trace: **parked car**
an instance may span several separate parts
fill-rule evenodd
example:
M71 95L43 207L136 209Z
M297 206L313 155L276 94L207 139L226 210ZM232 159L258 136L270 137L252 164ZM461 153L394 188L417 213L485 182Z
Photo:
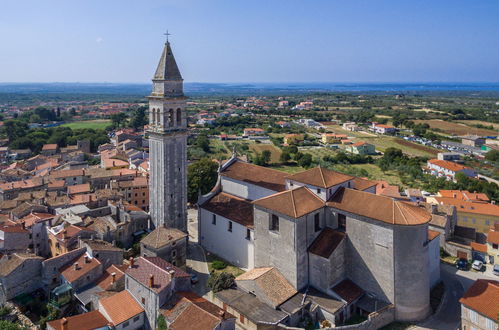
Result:
M474 270L481 271L483 266L483 262L479 260L475 260L474 262L473 260L472 267Z
M456 268L460 270L467 270L468 268L468 261L465 259L460 259L456 261Z
M493 270L493 272L494 274L499 276L499 265L494 265Z

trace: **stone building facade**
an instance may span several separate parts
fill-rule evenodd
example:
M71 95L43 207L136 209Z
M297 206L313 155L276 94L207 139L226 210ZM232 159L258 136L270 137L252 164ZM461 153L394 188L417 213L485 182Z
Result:
M165 224L169 227L178 229L187 232L187 167L187 118L185 113L186 99L183 93L183 79L178 68L169 43L167 41L162 54L156 72L153 78L153 90L149 98L149 124L147 133L149 137L150 165L150 214L155 227Z

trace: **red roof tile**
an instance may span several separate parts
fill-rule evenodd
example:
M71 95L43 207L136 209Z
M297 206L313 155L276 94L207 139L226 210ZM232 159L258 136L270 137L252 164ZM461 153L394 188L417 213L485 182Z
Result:
M337 293L340 297L348 303L351 303L362 296L364 294L364 290L363 290L353 282L349 279L345 279L334 287L333 286L333 291Z
M491 280L479 279L465 292L464 296L460 299L460 303L477 312L497 322L497 318L499 310L499 281Z
M310 246L309 251L314 254L325 258L329 258L330 256L341 242L347 235L343 232L338 231L327 227L323 230Z
M203 203L201 207L211 212L234 221L244 226L252 228L254 224L253 213L253 205L248 201L238 197L222 192L220 192L204 203Z

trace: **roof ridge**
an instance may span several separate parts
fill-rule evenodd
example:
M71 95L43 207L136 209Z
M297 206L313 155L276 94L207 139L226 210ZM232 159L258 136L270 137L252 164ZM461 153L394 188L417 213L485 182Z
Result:
M290 192L291 196L291 201L293 208L293 213L295 218L297 218L297 214L295 202L294 197L293 191L296 189L292 189ZM299 189L298 187L297 189Z
M324 176L323 172L322 167L319 166L318 169L319 167L319 173L320 171L321 178L323 182L325 188L326 187L327 189L327 186Z
M400 203L396 202L398 201L393 201L393 204L395 204L399 210L406 224L409 224L408 220L407 219L407 218L402 210L401 206L400 208ZM393 221L395 224L395 218L394 216Z

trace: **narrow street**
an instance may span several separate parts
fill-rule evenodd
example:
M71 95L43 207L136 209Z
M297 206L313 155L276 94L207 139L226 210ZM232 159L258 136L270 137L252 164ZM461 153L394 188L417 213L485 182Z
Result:
M208 265L207 265L204 252L202 247L198 244L197 214L197 210L193 209L188 209L188 220L189 242L187 254L187 265L191 270L192 273L196 274L198 278L198 282L193 285L193 289L197 294L201 296L205 296L209 289L206 288L206 283L208 279L209 275Z
M460 323L461 311L459 300L467 289L472 285L474 281L480 278L489 278L486 274L470 271L464 271L458 270L453 266L441 263L441 278L445 285L446 293L439 309L435 314L423 322L410 329L434 329L453 330L458 329Z

